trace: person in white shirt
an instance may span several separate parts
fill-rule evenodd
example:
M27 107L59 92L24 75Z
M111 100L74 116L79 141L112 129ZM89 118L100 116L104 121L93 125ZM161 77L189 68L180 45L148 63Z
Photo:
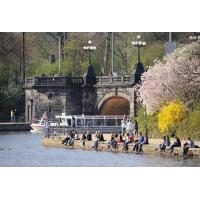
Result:
M129 118L127 121L126 128L126 132L132 135L133 135L133 124Z
M123 136L124 136L126 129L126 122L125 118L121 121L122 135Z

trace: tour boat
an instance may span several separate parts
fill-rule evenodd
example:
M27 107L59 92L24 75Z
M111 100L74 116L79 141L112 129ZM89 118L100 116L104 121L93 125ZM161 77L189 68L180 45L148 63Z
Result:
M48 119L46 111L38 122L37 120L35 123L31 123L31 127L33 131L38 132L40 132L44 130L44 125L45 119L46 121ZM50 127L53 126L51 127L55 126L58 126L58 123L56 122L50 122Z
M93 132L94 131L98 130L103 132L107 132L111 133L112 132L121 131L121 122L124 118L126 116L122 115L109 115L105 116L99 115L65 115L65 113L61 113L63 114L59 116L56 116L56 118L58 121L58 122L57 126L51 126L52 129L57 130L55 129L59 129L62 131L72 130L76 130L81 133L82 132L84 132L88 130Z
M105 133L117 132L121 131L121 122L124 118L126 116L122 115L109 115L105 116L101 115L83 115L85 114L79 115L67 115L63 113L54 117L57 119L57 122L50 122L50 131L53 132L63 132L73 130L75 130L81 133L88 131L94 132L98 130ZM46 114L44 114L40 121L37 123L32 123L31 126L34 131L43 131L44 129L44 123L46 116Z

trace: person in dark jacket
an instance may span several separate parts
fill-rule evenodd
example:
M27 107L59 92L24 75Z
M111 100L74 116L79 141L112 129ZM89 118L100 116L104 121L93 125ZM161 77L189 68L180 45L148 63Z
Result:
M139 135L137 139L137 140L134 141L135 145L134 143L133 151L136 151L137 153L139 145L143 140L144 138L142 134L143 133L139 133Z
M181 147L181 141L180 140L176 135L175 140L172 145L167 149L170 150L170 154L172 154L174 150L174 147Z
M138 151L136 152L141 153L142 152L143 153L142 145L143 146L145 144L149 144L148 138L148 134L146 133L145 132L143 140L138 146Z
M165 151L168 146L169 148L170 144L170 140L168 136L164 136L163 139L163 143L159 145L160 152ZM157 150L157 149L156 148L156 150Z
M87 138L85 133L84 132L81 138L81 143L84 147L85 145L85 141L87 141Z
M183 146L183 156L185 157L189 156L186 154L188 154L189 148L199 148L199 146L195 145L193 140L189 137L188 136L188 140Z

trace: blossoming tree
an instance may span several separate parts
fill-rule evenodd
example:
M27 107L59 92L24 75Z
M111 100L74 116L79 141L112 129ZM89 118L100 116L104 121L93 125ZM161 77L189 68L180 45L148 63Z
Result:
M175 52L169 55L165 56L161 62L160 60L156 61L153 67L149 67L148 71L143 74L141 84L138 89L138 99L141 103L147 109L147 113L153 113L157 111L167 102L176 100L181 101L186 104L190 104L195 100L199 99L200 95L200 43L192 43L176 49Z

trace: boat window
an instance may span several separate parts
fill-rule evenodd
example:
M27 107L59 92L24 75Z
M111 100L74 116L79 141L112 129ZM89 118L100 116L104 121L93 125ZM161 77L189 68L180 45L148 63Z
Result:
M94 122L94 126L104 126L104 119L95 119Z
M122 119L117 119L117 126L121 126L121 123Z
M71 126L71 119L67 119L68 126L72 127Z
M85 126L93 126L93 119L85 119Z
M84 119L77 119L77 126L84 126Z
M106 126L116 126L116 120L114 119L106 119Z

